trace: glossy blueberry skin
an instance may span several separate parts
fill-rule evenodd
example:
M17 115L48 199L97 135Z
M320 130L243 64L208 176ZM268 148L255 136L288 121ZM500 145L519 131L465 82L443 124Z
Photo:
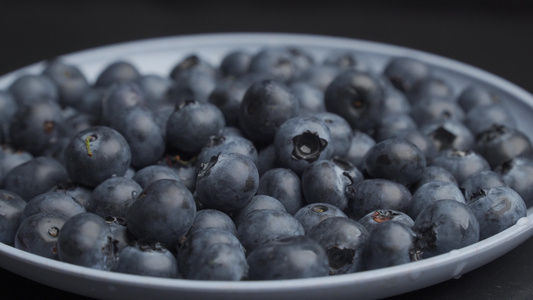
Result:
M299 110L299 104L298 100L289 88L283 84L279 82L271 80L260 80L253 83L247 90L243 97L238 116L240 126L245 136L255 142L262 144L267 144L272 142L279 128L284 122L297 115Z
M78 214L86 212L86 209L80 204L74 200L74 198L67 194L58 192L46 192L35 197L28 201L24 209L22 216L22 220L26 219L35 214L51 214L64 217L66 220Z
M478 196L471 199L467 202L468 207L472 210L478 221L480 226L480 240L490 237L514 225L519 219L527 216L527 207L520 195L510 188L504 186L500 186L482 190Z
M473 244L479 241L480 231L480 225L472 211L465 204L454 200L444 199L435 202L423 209L415 221L413 230L416 234L415 244L416 258L421 259L432 257L441 254Z
M136 106L146 106L146 98L142 89L136 81L128 81L111 85L106 91L101 101L101 105L100 116L102 124L109 125L125 108Z
M324 102L324 91L315 86L314 86L307 82L303 81L296 81L291 83L290 87L292 91L296 97L299 101L299 115L311 115L315 113L325 112L326 110Z
M112 234L114 239L113 243L117 250L119 251L133 243L132 239L128 233L127 228L127 223L126 219L118 217L110 216L106 216L104 219L106 223L107 223Z
M262 176L269 170L277 167L277 161L274 144L269 144L269 145L263 148L258 151L258 162L257 166L258 170L260 176Z
M168 94L173 84L172 79L158 75L152 74L145 74L138 78L137 82L143 93L145 97L146 105L149 108L154 112L164 108L162 107L170 106L171 104L168 98Z
M208 97L208 102L209 102L217 106L223 114L227 126L238 126L238 115L241 103L248 87L243 81L233 79L219 80L215 87Z
M245 249L249 252L266 243L277 239L292 236L300 236L305 234L304 228L302 226L293 216L286 212L278 210L257 210L250 213L239 226L237 229L238 233L238 237Z
M433 98L447 99L451 102L453 101L454 93L453 89L449 83L445 78L437 77L428 77L423 79L417 84L413 88L407 95L410 102L416 105L421 101Z
M332 139L330 131L325 122L317 118L311 117L295 117L282 124L276 133L274 141L274 145L277 162L279 166L290 169L300 176L308 166L314 162L320 160L326 160L332 157L334 151Z
M378 142L380 142L387 139L404 135L402 132L409 132L417 130L417 125L410 115L403 113L394 113L385 115L379 120L374 129L373 138Z
M203 228L205 229L195 231L189 235L186 239L179 247L177 252L178 268L181 273L186 279L196 266L190 258L218 244L226 244L236 248L244 255L245 251L237 237L228 231L226 230L215 228Z
M518 193L523 199L527 207L533 206L533 161L527 158L517 157L495 168L494 171L501 175L506 185Z
M26 205L26 201L19 196L14 193L4 190L0 190L0 243L2 243L13 246L14 242L15 235L19 226L22 221L22 216L24 208Z
M356 167L360 170L364 169L364 158L366 154L377 142L369 135L363 132L358 130L354 130L352 135L351 142L350 146L347 152L342 158L352 163Z
M327 88L325 92L325 103L327 111L337 114L345 119L349 123L352 128L361 130L366 132L371 129L382 114L384 95L383 90L377 80L369 74L354 70L348 70L339 74L331 83Z
M327 254L324 250L318 243L307 237L303 236L295 236L275 240L263 245L250 253L247 258L249 266L249 280L275 280L305 278L327 276L329 272L329 267Z
M83 94L91 87L87 79L80 69L74 65L66 63L60 60L56 59L47 64L42 74L49 77L57 86L59 102L63 106L69 106L76 107Z
M87 211L94 213L104 218L110 216L122 218L126 218L127 211L131 205L142 191L142 188L135 180L123 177L113 177L104 181L93 189L91 199L88 204Z
M530 140L522 131L504 126L500 125L496 125L478 135L476 142L473 149L487 160L492 168L502 164L518 156L533 158L533 148Z
M255 195L259 185L259 177L257 168L251 159L241 154L235 153L223 153L212 157L209 163L205 165L198 175L196 186L196 194L199 201L206 208L212 208L220 210L227 213L241 209L248 204L253 196Z
M349 186L354 185L363 180L363 175L352 165L348 162L340 159L332 159L330 160L320 160L315 162L308 166L302 175L302 189L304 197L306 203L328 203L334 205L343 211L348 206L348 200L351 195L348 189Z
M238 227L251 212L258 210L270 209L271 210L278 210L286 212L285 206L281 202L275 198L267 195L258 194L254 196L250 202L244 207L233 214L234 225Z
M493 104L498 103L502 100L500 95L483 86L473 84L466 87L457 98L457 103L467 112L476 107L481 106L489 105Z
M234 51L230 52L223 57L220 64L219 68L222 76L229 77L239 78L248 73L249 68L253 55L247 52L239 50Z
M379 209L386 209L404 211L410 206L412 196L409 190L404 186L398 183L384 179L366 179L354 185L349 187L350 197L348 201L347 213L349 217L357 221L372 211Z
M161 179L150 184L140 193L128 209L126 218L128 225L128 231L134 238L154 242L158 242L168 249L173 249L179 241L192 225L196 214L196 206L193 196L186 186L178 181L169 179Z
M286 168L272 168L264 173L259 180L259 185L257 191L257 195L265 195L270 196L278 200L283 206L288 213L293 214L297 212L304 204L303 194L301 184L301 180L299 176L291 170Z
M384 84L383 88L384 94L384 114L406 113L410 113L412 106L405 94L393 87L391 83L387 80L383 82Z
M237 234L237 230L234 222L228 215L221 211L213 209L204 209L198 211L195 216L193 223L188 233L189 235L196 231L205 229L206 228L215 228L228 231L236 236Z
M170 167L174 171L177 176L177 180L181 182L192 192L194 192L196 188L197 170L193 160L185 161L180 159L180 155L171 156L173 155L166 155L165 159L158 164Z
M313 114L313 116L323 121L328 128L330 132L332 141L333 151L334 149L333 156L343 157L347 152L351 145L352 134L352 130L348 122L338 115L333 113L327 112L322 112L320 113Z
M510 128L516 128L516 120L512 113L507 108L504 103L497 103L489 105L475 107L468 112L465 119L465 124L470 130L474 136L476 136L489 129L495 125L503 125Z
M139 79L141 75L137 68L131 63L127 61L114 61L106 66L99 74L94 85L97 87L108 87L115 83L120 83Z
M450 99L446 98L431 97L422 99L416 104L412 107L410 114L417 124L422 125L433 122L438 121L450 119L454 119L462 122L465 118L465 113L461 107L454 101Z
M193 73L201 73L206 74L212 77L217 77L217 70L209 63L200 57L194 54L192 54L187 56L177 63L172 69L168 76L176 81L187 77Z
M196 164L198 170L202 170L201 169L202 164L206 164L210 162L211 157L219 154L220 153L238 153L246 156L249 158L257 165L258 161L258 153L256 148L254 144L249 140L243 137L227 135L217 135L210 137L208 142L204 145L197 157Z
M86 209L90 200L92 196L92 190L84 186L70 182L63 182L56 185L49 190L49 192L54 192L63 193L69 195L76 202Z
M248 274L248 265L245 254L243 252L239 247L228 244L220 243L211 245L210 247L202 251L194 252L189 258L190 267L186 278L196 280L210 280L239 281L245 279Z
M14 244L15 248L44 257L57 260L58 258L58 237L61 232L63 226L68 219L63 216L43 213L33 215L22 221L15 235Z
M167 278L177 278L179 277L177 262L172 253L159 244L155 244L133 243L133 244L122 249L118 253L119 258L111 269L111 271L129 274Z
M91 213L82 213L68 220L64 223L57 240L58 256L60 261L101 270L110 270L116 260L116 248L114 244L114 238L107 223L100 217Z
M225 126L225 122L223 114L215 105L208 103L202 103L195 101L187 101L177 106L168 120L166 132L167 141L172 148L189 153L198 153L209 140L212 135L219 135Z
M282 82L288 82L296 76L299 70L296 62L292 54L287 48L279 47L269 47L261 50L254 55L253 56L249 66L249 72L254 73L264 74L270 78Z
M475 138L471 131L460 121L453 119L448 119L444 120L440 120L427 123L419 127L420 131L425 135L428 136L433 143L437 151L452 149L459 150L468 150L472 148L475 142Z
M375 210L362 217L358 222L365 227L368 232L370 232L379 224L386 222L392 221L401 223L411 228L414 226L414 222L412 218L407 215L406 213L394 210Z
M347 217L345 213L342 210L335 206L327 203L313 203L305 206L300 209L294 214L294 218L302 225L306 234L310 232L314 226L329 218L334 217Z
M120 114L116 115L110 123L110 127L118 131L128 143L130 147L131 157L131 166L138 169L155 164L158 160L162 158L165 152L165 141L161 132L160 128L155 121L152 112L146 108L135 106L124 109Z
M151 165L141 169L136 172L132 178L135 181L139 184L141 188L145 188L151 183L161 179L171 179L181 181L177 173L170 167L162 165Z
M465 203L466 201L464 196L462 192L457 185L449 182L437 181L431 181L420 186L413 194L410 205L406 211L413 220L415 220L424 208L439 200L445 199L449 199L457 201L461 203Z
M443 167L449 171L455 178L460 186L470 175L480 171L490 170L490 165L481 155L471 150L464 151L448 149L440 152L432 161L432 165Z
M473 174L466 179L461 186L461 190L463 191L466 201L469 201L473 198L477 197L481 193L485 193L483 191L494 187L507 186L503 178L500 174L490 170L482 171Z
M51 188L60 183L68 181L69 176L63 165L53 158L45 157L37 157L19 165L7 173L4 178L3 188L18 195L27 201L38 195L47 191Z
M111 128L104 126L95 126L79 132L73 137L65 150L65 166L72 181L91 187L94 187L110 177L117 176L123 176L126 172L130 165L131 159L131 153L129 145L122 135L117 131Z
M307 69L299 75L296 81L300 82L304 82L313 86L319 89L324 92L329 85L341 71L340 69L334 66L326 65L313 65Z
M412 261L411 257L413 252L414 246L415 234L411 228L404 224L393 221L391 222L378 223L370 233L362 252L362 259L366 270L370 270L388 267L405 264Z
M344 217L331 217L314 226L306 236L318 242L323 247L327 254L329 263L330 275L345 274L363 270L361 254L368 237L368 232L364 226L354 220Z
M55 102L48 100L36 100L31 104L19 106L18 110L12 117L9 124L9 137L13 146L17 148L21 148L35 156L41 155L46 149L52 146L60 138L65 135L64 119L59 105Z
M371 177L377 178L388 179L406 185L410 185L419 181L426 166L426 158L420 149L412 143L404 139L388 139L378 143L368 151L365 157L365 169Z
M30 105L36 101L40 101L45 100L53 102L58 102L59 95L57 86L52 79L43 75L27 74L21 76L14 80L8 88L8 90L14 97L18 105Z
M383 72L384 74L397 89L405 93L411 92L420 82L428 77L431 71L429 67L422 62L412 58L402 57L394 57L388 63Z
M413 193L421 186L426 183L433 181L440 181L449 182L457 185L457 181L453 175L446 169L442 167L430 165L425 168L421 179L412 188Z
M2 145L0 148L0 173L2 178L12 169L17 166L34 158L29 152L21 150L17 150L12 147L8 145Z

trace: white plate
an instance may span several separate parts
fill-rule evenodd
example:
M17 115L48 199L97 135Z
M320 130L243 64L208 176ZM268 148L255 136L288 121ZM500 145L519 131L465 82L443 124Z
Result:
M492 237L467 247L425 260L394 267L351 274L319 278L257 282L220 282L151 278L89 269L40 257L0 244L0 266L29 279L60 289L90 297L109 299L129 299L133 298L176 299L278 299L382 298L426 287L461 275L479 267L501 256L531 237L533 233L533 208L528 211L528 217L523 218L514 226ZM526 132L525 128L533 128L533 96L515 85L494 75L459 62L423 52L399 47L358 40L310 35L282 34L213 34L160 38L113 45L66 55L62 59L79 67L92 81L108 63L118 59L125 59L136 65L142 73L151 73L167 76L174 65L186 56L195 53L216 66L225 53L238 48L255 51L264 46L287 45L300 46L314 55L320 62L328 52L334 50L350 49L359 52L361 56L368 60L373 71L380 72L391 56L407 56L416 58L434 66L437 74L444 76L453 75L451 82L456 92L472 82L480 82L497 87L509 97L509 106L517 118L519 128ZM39 63L8 74L0 78L0 89L6 88L17 77L23 74L40 72L45 64Z

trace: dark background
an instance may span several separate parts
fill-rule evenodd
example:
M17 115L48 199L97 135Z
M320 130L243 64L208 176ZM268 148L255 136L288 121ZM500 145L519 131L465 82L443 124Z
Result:
M355 38L394 44L434 53L461 61L496 74L533 93L533 82L530 71L533 66L533 12L526 1L432 1L393 1L303 1L163 1L124 1L112 0L108 1L46 1L34 2L22 1L0 4L0 74L58 55L108 44L154 37L200 33L233 32L275 32L306 33ZM394 298L399 299L533 299L533 239L495 261L463 276L428 288ZM19 299L32 297L82 299L81 297L41 285L0 269L0 299Z

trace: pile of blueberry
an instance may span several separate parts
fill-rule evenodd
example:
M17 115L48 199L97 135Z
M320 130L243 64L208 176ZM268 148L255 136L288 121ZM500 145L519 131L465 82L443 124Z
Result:
M507 108L505 95L492 87L475 82L459 90L427 64L410 57L392 57L381 71L372 70L354 51L332 51L323 62L300 47L266 47L255 53L238 50L228 53L216 67L193 53L176 63L169 75L141 74L134 64L120 60L106 66L93 83L78 68L59 59L48 61L42 73L21 75L0 93L0 242L45 257L92 268L140 275L203 280L269 280L336 275L388 267L436 256L477 242L505 230L527 215L527 207L533 205L533 146Z

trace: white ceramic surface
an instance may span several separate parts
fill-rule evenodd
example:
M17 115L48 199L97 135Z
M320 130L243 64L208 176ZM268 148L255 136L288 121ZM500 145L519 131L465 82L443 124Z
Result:
M15 273L50 286L91 297L109 299L129 299L133 298L174 299L330 299L349 298L353 299L378 298L395 295L425 287L456 277L481 266L504 254L531 237L533 233L533 209L529 209L527 218L522 218L516 225L499 234L470 246L429 259L389 268L344 275L320 278L256 282L216 282L152 278L95 270L51 260L20 251L0 243L0 266ZM160 38L113 45L66 55L61 58L76 65L93 81L101 70L109 63L118 59L128 60L137 66L142 73L151 73L167 76L174 65L187 55L194 53L216 65L225 54L232 50L243 49L253 52L265 46L288 45L299 46L312 53L318 63L332 50L354 50L363 58L368 59L371 70L379 73L391 56L407 56L416 58L433 66L437 76L453 76L451 81L456 93L473 81L498 87L509 99L509 107L516 114L519 128L533 128L533 95L505 80L481 70L456 61L414 50L371 42L340 38L308 35L284 34L211 34ZM16 77L26 73L37 73L44 67L42 62L5 75L0 78L0 89L6 88Z

